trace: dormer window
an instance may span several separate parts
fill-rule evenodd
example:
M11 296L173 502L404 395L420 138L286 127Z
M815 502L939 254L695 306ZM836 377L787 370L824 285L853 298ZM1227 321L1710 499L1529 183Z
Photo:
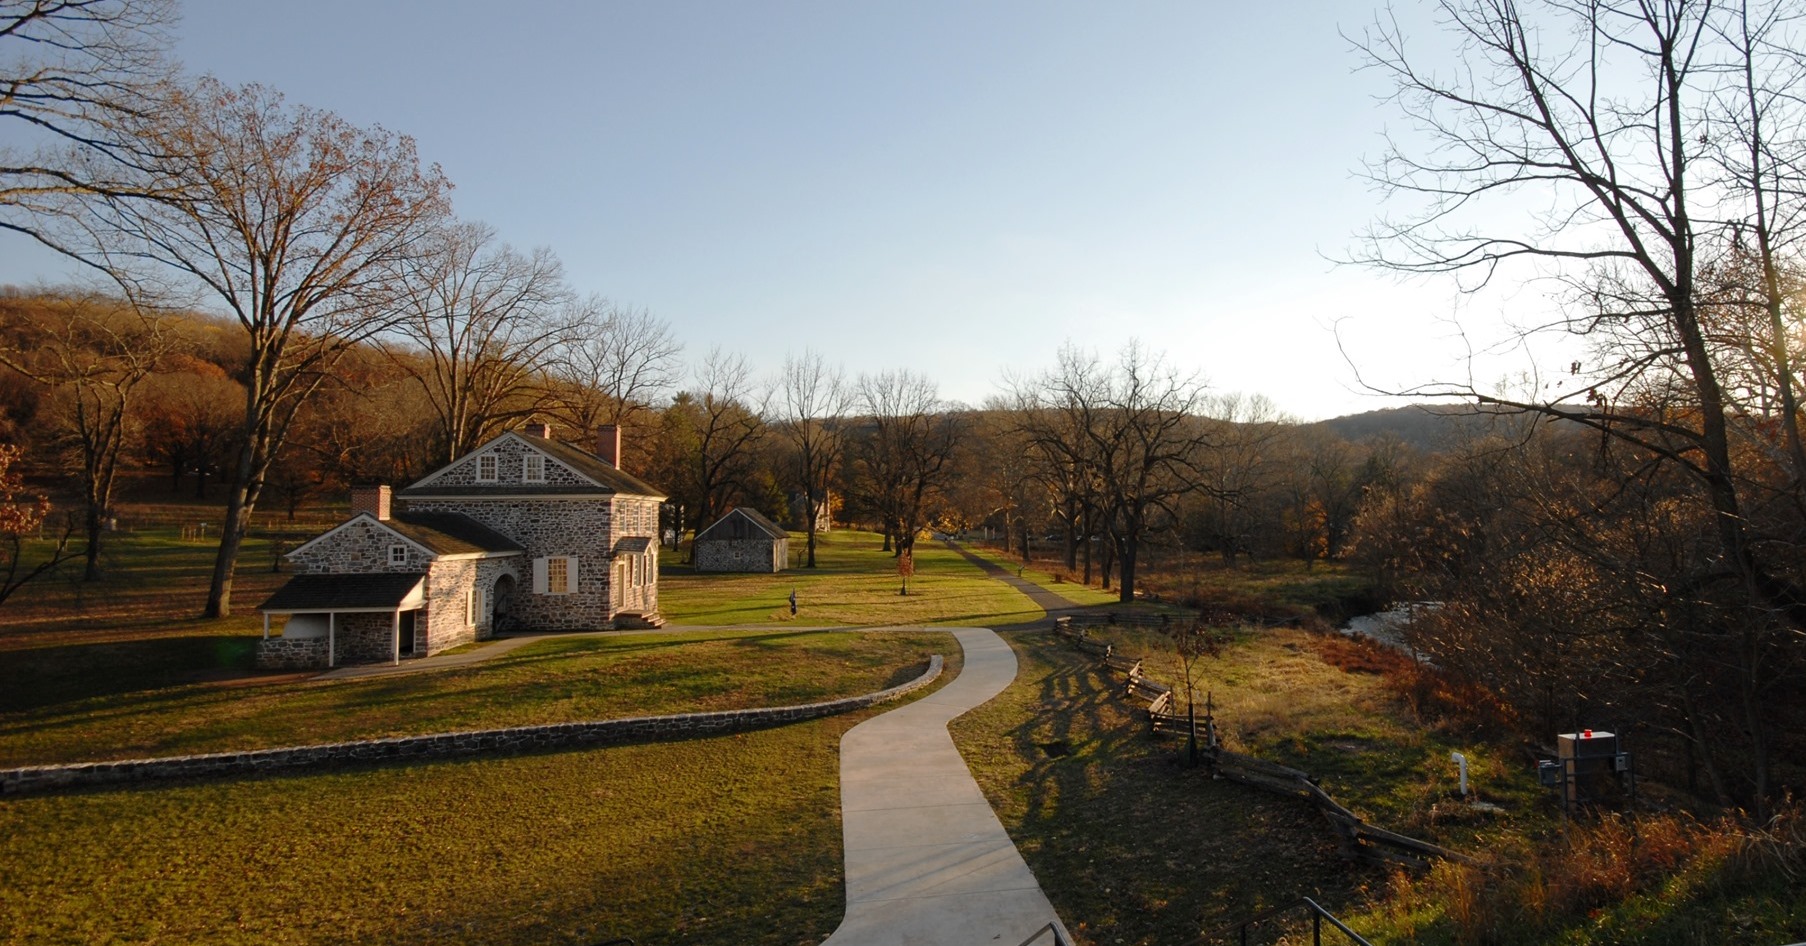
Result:
M402 544L394 544L389 547L388 558L389 564L393 566L405 566L408 562L408 553L407 546Z
M498 461L494 453L481 455L477 459L477 471L476 478L478 482L495 482L498 478Z
M522 482L535 483L545 483L545 458L538 454L528 454L524 457Z

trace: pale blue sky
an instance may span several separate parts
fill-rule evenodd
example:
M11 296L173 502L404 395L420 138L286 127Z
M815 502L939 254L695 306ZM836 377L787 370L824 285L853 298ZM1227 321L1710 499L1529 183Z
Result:
M178 52L190 70L275 87L296 101L410 134L455 183L458 213L488 222L516 246L549 246L563 259L573 286L664 317L696 360L713 345L744 353L760 370L774 373L787 351L811 345L853 373L910 367L939 381L943 395L974 403L997 391L1001 375L1045 369L1063 341L1112 353L1130 335L1208 378L1215 390L1263 393L1306 420L1387 405L1356 393L1328 326L1340 318L1365 371L1383 380L1420 380L1441 361L1415 344L1451 306L1448 286L1405 284L1328 262L1375 213L1375 196L1353 174L1391 120L1337 28L1355 32L1373 16L1366 3L744 2L551 3L186 0ZM0 283L57 278L56 264L14 236L0 238Z

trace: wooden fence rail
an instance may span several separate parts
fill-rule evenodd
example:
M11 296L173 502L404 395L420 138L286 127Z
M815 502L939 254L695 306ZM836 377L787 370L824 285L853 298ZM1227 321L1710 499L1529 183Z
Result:
M1307 772L1212 745L1204 757L1216 776L1270 792L1302 799L1314 805L1329 823L1349 853L1365 860L1423 868L1431 858L1470 864L1476 863L1471 857L1440 846L1371 825L1333 799ZM1188 714L1176 712L1171 688L1145 677L1142 658L1116 654L1112 645L1093 636L1088 627L1066 616L1056 620L1055 631L1083 651L1100 655L1103 666L1126 675L1124 697L1146 703L1151 734L1187 736L1193 723Z

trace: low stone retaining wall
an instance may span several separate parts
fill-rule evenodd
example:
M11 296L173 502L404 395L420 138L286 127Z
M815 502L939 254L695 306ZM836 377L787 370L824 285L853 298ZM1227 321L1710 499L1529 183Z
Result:
M840 714L899 698L934 683L944 668L942 655L933 655L926 670L914 680L873 693L810 704L469 731L320 745L146 759L0 769L0 796L96 786L111 786L163 780L233 777L279 773L399 760L418 761L708 736L758 729Z

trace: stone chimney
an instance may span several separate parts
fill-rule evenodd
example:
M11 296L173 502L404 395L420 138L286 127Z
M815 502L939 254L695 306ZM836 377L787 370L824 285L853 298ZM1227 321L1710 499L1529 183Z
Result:
M596 430L594 454L615 468L620 468L621 433L618 425L600 425Z
M381 522L391 519L392 486L386 485L354 486L351 491L351 511L353 516L362 513L368 513Z
M550 424L542 422L532 422L525 425L522 432L525 436L543 439L550 439L552 434L552 428Z

